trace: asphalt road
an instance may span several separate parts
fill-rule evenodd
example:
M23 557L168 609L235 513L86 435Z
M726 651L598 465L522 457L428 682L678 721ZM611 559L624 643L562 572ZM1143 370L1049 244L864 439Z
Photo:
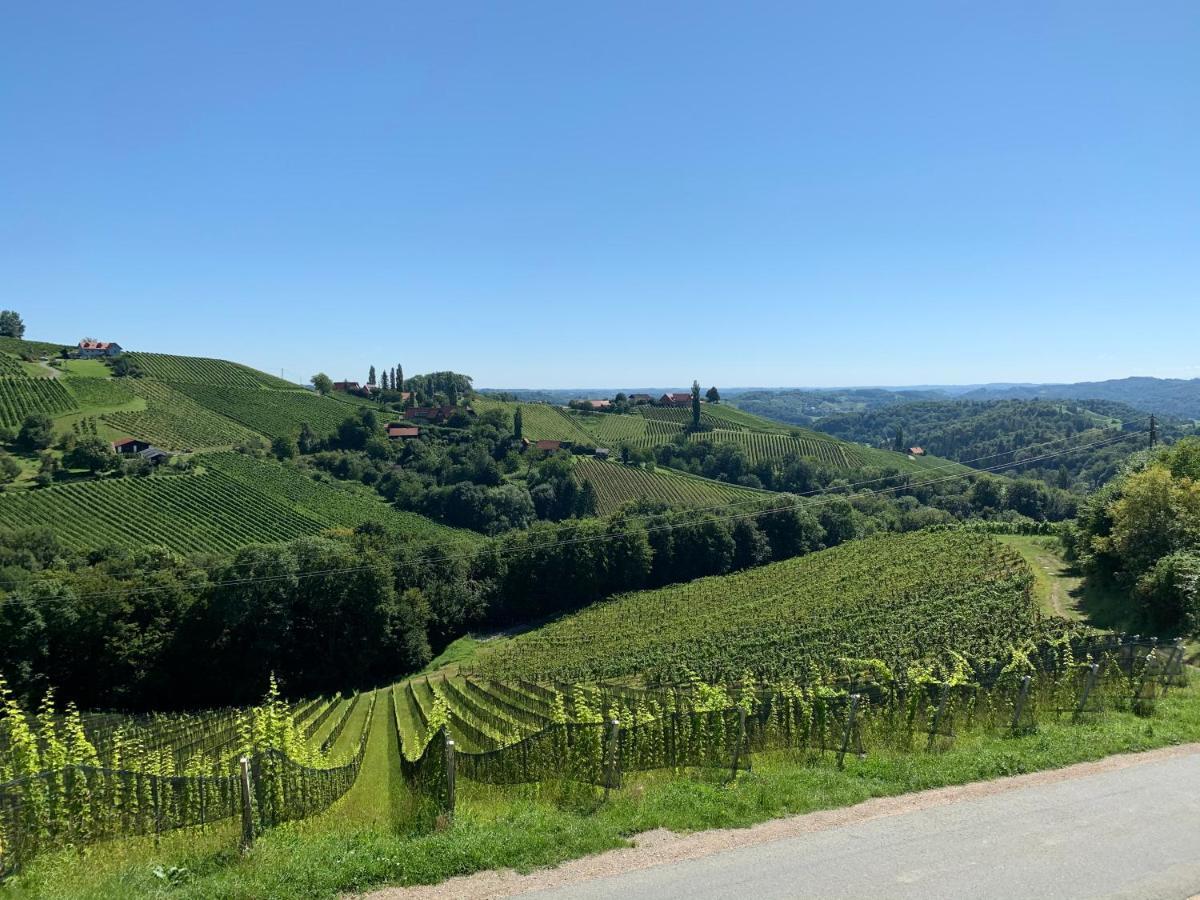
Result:
M917 810L684 861L573 884L521 896L577 900L618 897L622 900L737 898L748 900L807 897L830 898L894 897L933 900L940 898L1188 898L1200 893L1200 755L1195 753L1054 783L1024 787L989 796Z

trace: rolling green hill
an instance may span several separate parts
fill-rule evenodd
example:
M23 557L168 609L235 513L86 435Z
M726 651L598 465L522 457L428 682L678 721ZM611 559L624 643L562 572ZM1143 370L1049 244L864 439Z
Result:
M1039 620L1031 570L1016 551L977 533L942 531L877 536L764 567L618 597L515 638L480 658L477 669L490 677L565 681L648 675L674 680L693 672L710 681L735 680L746 670L771 678L801 677L810 665L826 666L841 658L878 658L897 671L918 660L943 658L951 650L978 658L998 656L1035 633Z
M701 416L702 425L708 430L687 434L686 429L691 421L691 409L638 406L629 414L579 412L541 403L518 403L479 398L473 403L479 412L497 408L511 417L519 406L522 412L523 436L532 441L547 439L565 441L584 446L601 446L615 451L625 444L634 449L645 449L668 444L684 435L692 442L731 443L741 447L752 464L765 459L782 459L793 454L812 459L832 468L849 469L869 466L894 468L904 472L921 472L931 468L944 468L948 472L958 468L944 460L930 457L916 458L904 454L875 450L815 431L782 424L724 404L704 404Z
M237 386L246 387L263 387L286 390L297 390L299 386L285 380L240 364L218 359L191 357L152 353L127 353L130 360L138 364L147 377L165 381L192 384Z

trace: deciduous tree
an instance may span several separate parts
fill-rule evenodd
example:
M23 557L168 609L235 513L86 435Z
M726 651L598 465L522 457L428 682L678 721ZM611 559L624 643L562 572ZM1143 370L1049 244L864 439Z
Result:
M25 332L25 326L20 315L16 311L10 310L4 310L0 312L0 336L22 339Z

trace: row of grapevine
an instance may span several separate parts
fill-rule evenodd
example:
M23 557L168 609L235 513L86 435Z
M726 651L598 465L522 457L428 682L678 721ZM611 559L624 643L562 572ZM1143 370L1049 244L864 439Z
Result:
M960 732L1023 734L1052 719L1080 722L1115 710L1150 716L1161 693L1185 680L1182 642L1169 646L1102 636L1086 639L1063 639L1011 651L989 669L961 665L939 677L918 669L897 679L877 666L865 668L852 677L803 679L765 685L747 677L726 686L695 682L652 692L604 685L557 685L555 708L565 710L564 693L572 696L571 715L558 715L524 738L500 747L479 749L456 728L453 714L437 721L416 747L402 731L403 768L415 792L445 791L431 765L445 765L444 743L454 739L456 777L494 785L566 780L619 788L622 772L685 767L719 767L731 771L750 768L752 753L783 749L800 750L814 760L830 754L841 767L848 755L862 756L881 747L894 752L934 751L951 743Z
M331 433L347 418L355 413L352 405L304 390L270 390L262 387L201 383L170 382L170 386L186 395L203 407L268 437L295 437L304 422L319 434Z
M298 386L284 380L241 364L217 359L137 352L125 354L139 366L146 377L170 382L249 387L264 387L288 390L295 390Z
M862 465L862 458L853 445L825 438L814 433L797 436L785 434L738 430L717 429L710 431L692 433L689 437L692 442L733 443L741 448L750 462L755 463L765 459L781 459L791 455L799 455L815 459L825 465L836 468L848 468Z
M83 551L103 546L145 547L157 544L179 552L230 551L249 543L279 542L322 531L329 524L298 513L268 496L214 471L198 475L159 475L137 478L115 478L57 485L34 492L0 495L0 528L30 528L53 522L58 539L68 546Z
M80 407L90 408L95 407L117 407L131 402L135 397L130 380L124 379L98 378L73 375L66 375L59 380L76 399Z
M576 461L575 474L580 481L590 481L596 490L599 514L608 515L627 502L640 499L660 500L669 504L699 507L712 507L770 496L764 492L663 469L651 470L582 456Z
M345 762L332 763L326 750L304 739L300 724L321 701L292 706L280 700L274 682L263 705L249 709L141 717L83 716L70 707L65 715L55 713L49 701L35 717L18 708L0 681L0 724L7 740L0 750L0 875L43 850L212 823L243 814L238 781L239 759L251 758L251 817L256 830L314 814L329 806L354 783L364 754L377 695L364 695L354 747Z
M9 355L0 354L0 376L18 376L25 377L26 371L19 360Z
M640 406L635 408L637 415L651 421L670 423L676 425L680 428L691 427L693 419L691 408ZM722 417L713 414L709 409L716 409L702 404L701 419L701 426L705 428L722 428L732 430L737 429L739 426Z
M293 466L281 464L270 458L258 458L235 452L223 452L200 456L200 463L251 489L267 494L275 500L326 525L352 528L369 521L384 525L391 533L440 540L459 547L448 546L448 550L465 549L483 540L477 533L443 525L412 512L397 510L381 500L376 492L355 485L324 478L319 481Z
M0 426L17 428L30 413L44 413L52 417L78 408L75 399L58 380L51 378L32 378L21 375L0 375Z
M881 659L898 672L919 662L942 660L953 651L984 659L1039 634L1039 615L1031 593L1032 575L1018 553L983 535L959 531L877 536L768 566L651 591L638 592L592 607L515 639L480 659L480 672L501 680L556 678L572 681L645 674L673 678L690 669L709 681L726 680L748 669L765 677L792 677L841 657Z
M258 435L255 431L211 411L165 383L149 379L132 379L128 381L135 394L145 400L145 411L124 411L106 414L104 420L133 436L171 450L189 450L203 448L229 446L257 439Z

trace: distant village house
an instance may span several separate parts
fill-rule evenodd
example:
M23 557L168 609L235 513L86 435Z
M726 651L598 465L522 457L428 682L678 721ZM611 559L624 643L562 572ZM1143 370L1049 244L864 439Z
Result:
M420 437L420 428L416 426L407 426L401 423L389 423L387 426L387 435L389 439L411 439Z
M78 356L82 359L109 357L117 356L123 352L119 344L115 342L110 342L82 340L78 344Z
M909 447L909 454L913 456L923 456L927 452L921 447L919 446Z
M653 399L651 395L644 393L636 393L628 395L629 402L635 405L642 404L649 404L653 402Z
M571 444L567 441L551 440L537 440L534 446L538 451L553 452L570 448Z
M692 399L692 395L687 392L682 393L677 393L663 394L658 401L660 406L669 407L687 407L691 405Z

